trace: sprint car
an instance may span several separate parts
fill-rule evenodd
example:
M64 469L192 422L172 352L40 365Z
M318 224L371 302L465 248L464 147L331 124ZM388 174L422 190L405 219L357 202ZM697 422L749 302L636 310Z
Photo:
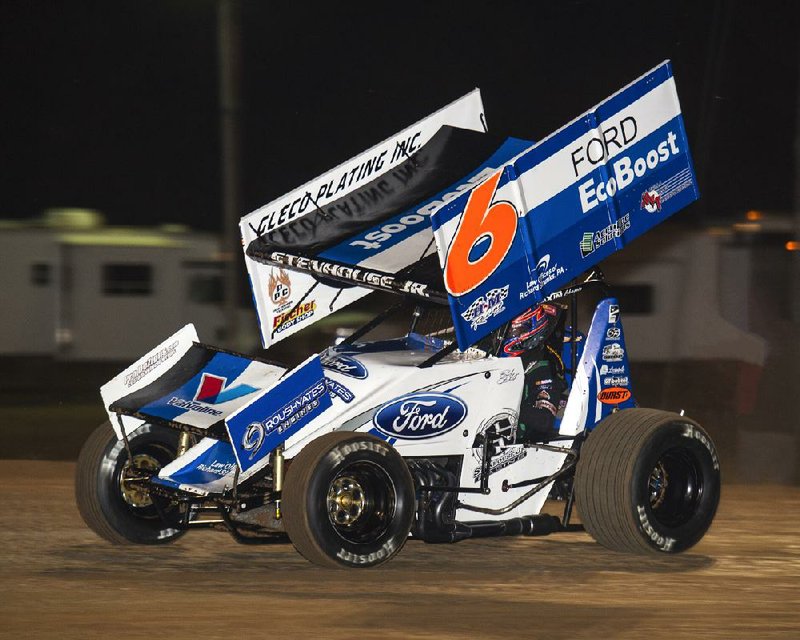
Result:
M677 553L694 546L711 526L720 495L719 461L712 440L699 424L683 414L639 407L634 396L620 308L597 263L699 197L671 69L666 61L539 143L489 135L477 90L241 220L241 233L265 348L376 290L392 293L398 301L345 339L291 367L203 344L191 324L176 332L100 389L109 420L91 435L81 451L76 472L76 500L87 526L112 543L166 544L196 528L225 529L241 543L291 542L306 559L327 567L374 567L394 557L409 539L446 544L478 536L541 535L583 528L600 544L617 551ZM563 364L561 401L547 429L520 438L529 362L505 348L514 319L545 302L566 308L554 356ZM564 501L561 517L541 512L548 497ZM593 310L582 332L578 300L588 300ZM570 522L576 504L583 525Z

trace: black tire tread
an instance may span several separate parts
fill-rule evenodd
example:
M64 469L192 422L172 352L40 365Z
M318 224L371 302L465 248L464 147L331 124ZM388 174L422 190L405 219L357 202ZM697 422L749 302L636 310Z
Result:
M116 545L128 545L133 543L110 526L102 510L96 486L99 466L104 456L105 451L114 432L109 421L106 421L93 431L81 449L77 462L75 480L75 492L78 509L81 516L89 528L102 538Z
M633 553L658 553L638 532L638 524L630 507L633 500L631 490L634 468L642 450L656 431L665 424L676 421L680 421L700 427L696 422L684 416L656 409L637 408L621 411L606 418L588 438L582 447L575 477L575 488L577 508L585 528L598 543L612 550Z

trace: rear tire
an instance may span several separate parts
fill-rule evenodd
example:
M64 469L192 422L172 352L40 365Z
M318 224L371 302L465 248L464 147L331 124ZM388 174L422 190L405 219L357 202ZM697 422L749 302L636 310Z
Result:
M288 467L282 498L283 520L287 534L298 552L313 563L332 568L360 568L376 566L387 561L397 554L405 543L411 527L415 505L413 482L406 463L398 453L384 441L373 436L350 432L333 432L310 442L294 459Z
M712 441L700 425L688 418L672 413L650 409L628 409L613 414L601 422L582 445L575 478L577 507L586 529L598 543L612 550L637 553L650 552L678 553L692 547L704 536L714 517L720 499L720 477L718 457Z
M84 521L96 534L114 544L159 544L173 541L185 532L175 526L178 521L177 507L165 499L153 496L126 480L131 474L153 474L174 459L177 451L178 433L172 430L147 424L141 426L128 437L134 464L128 464L128 454L123 441L117 439L109 421L105 421L91 434L81 450L77 463L75 487L77 506ZM173 523L169 524L162 521L155 500L162 511Z

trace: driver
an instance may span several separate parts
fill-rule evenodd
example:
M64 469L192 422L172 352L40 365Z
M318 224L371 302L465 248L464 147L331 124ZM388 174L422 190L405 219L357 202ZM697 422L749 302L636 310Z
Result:
M562 397L567 388L564 376L564 366L560 354L563 337L563 319L564 306L553 303L542 303L513 319L502 349L505 355L521 357L524 369L524 385L516 441L525 443L549 438L555 435L554 426L556 416L566 403Z

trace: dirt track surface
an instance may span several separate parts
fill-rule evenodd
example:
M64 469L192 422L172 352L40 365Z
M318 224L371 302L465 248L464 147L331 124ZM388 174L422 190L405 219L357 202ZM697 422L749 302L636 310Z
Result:
M86 529L73 502L73 463L0 461L0 638L261 638L650 638L799 638L800 630L800 488L726 486L719 514L708 536L694 550L679 556L630 556L603 550L585 534L563 534L546 538L497 538L434 546L411 541L394 561L377 570L331 571L311 566L288 545L241 547L223 532L193 531L173 545L154 547L113 547Z

